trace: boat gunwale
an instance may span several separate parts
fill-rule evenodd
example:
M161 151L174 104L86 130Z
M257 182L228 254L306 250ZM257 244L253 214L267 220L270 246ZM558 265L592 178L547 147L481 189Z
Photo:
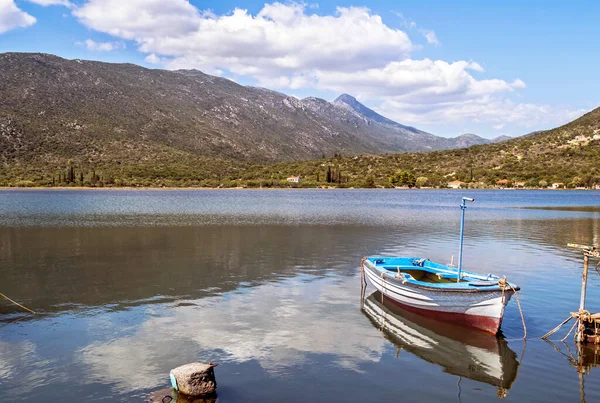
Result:
M443 287L437 286L429 286L427 283L416 280L404 279L400 279L387 273L388 269L381 270L371 262L370 258L365 259L365 266L375 274L380 273L376 276L386 281L393 283L398 286L404 286L432 291L454 293L485 293L502 292L503 289L500 285L480 286L473 288ZM511 288L504 289L505 293L513 293L520 290L520 287L514 284L507 283ZM464 272L468 276L472 274L468 272ZM414 268L418 270L419 265Z

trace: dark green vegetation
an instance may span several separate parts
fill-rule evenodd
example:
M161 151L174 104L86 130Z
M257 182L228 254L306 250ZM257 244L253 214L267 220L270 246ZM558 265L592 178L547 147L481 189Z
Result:
M390 120L367 108L346 94L331 103L317 98L296 99L274 91L239 85L232 81L194 71L151 70L128 64L111 64L77 60L69 61L51 55L0 53L0 186L188 186L225 187L334 186L338 187L413 186L445 186L449 181L459 180L481 186L493 184L498 180L523 181L535 187L540 181L561 182L574 186L600 183L598 161L599 140L573 142L577 135L592 138L600 126L600 112L596 110L563 127L496 144L476 145L469 148L425 153L415 151L456 148L488 141L471 134L451 139L445 139ZM288 185L287 176L302 176L300 184Z

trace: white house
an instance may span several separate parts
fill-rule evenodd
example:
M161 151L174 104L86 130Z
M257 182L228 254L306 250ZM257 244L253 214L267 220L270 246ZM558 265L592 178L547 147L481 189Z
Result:
M300 176L291 176L287 178L287 182L294 183L300 183Z
M553 188L551 189L555 189L564 188L564 183L553 183L551 187Z

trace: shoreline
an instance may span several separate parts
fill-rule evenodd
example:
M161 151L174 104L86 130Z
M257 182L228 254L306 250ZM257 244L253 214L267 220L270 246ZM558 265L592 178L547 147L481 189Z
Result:
M172 191L176 190L189 191L200 191L205 190L209 191L218 190L227 190L231 191L238 190L301 190L313 189L320 190L437 190L468 191L494 190L498 191L589 191L600 190L600 189L564 189L542 188L500 188L478 189L431 188L429 187L416 188L400 187L391 188L379 187L372 188L354 187L345 188L331 187L239 187L222 188L214 187L83 187L79 186L67 187L18 187L0 186L0 191L23 191L34 191L38 190L47 191L72 190L83 191L95 191L99 190L120 191Z

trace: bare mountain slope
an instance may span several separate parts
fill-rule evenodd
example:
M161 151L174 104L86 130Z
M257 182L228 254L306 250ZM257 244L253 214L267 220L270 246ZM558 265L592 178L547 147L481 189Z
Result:
M0 53L0 159L7 167L45 170L62 167L69 159L79 166L151 167L155 170L168 170L177 164L177 171L210 169L219 166L215 161L234 161L242 164L315 158L323 155L425 151L452 148L463 145L458 139L446 139L392 121L367 108L348 95L343 95L333 103L317 98L298 99L275 91L238 84L232 81L193 70L166 71L147 69L133 64L114 64L80 60L66 60L49 54Z

